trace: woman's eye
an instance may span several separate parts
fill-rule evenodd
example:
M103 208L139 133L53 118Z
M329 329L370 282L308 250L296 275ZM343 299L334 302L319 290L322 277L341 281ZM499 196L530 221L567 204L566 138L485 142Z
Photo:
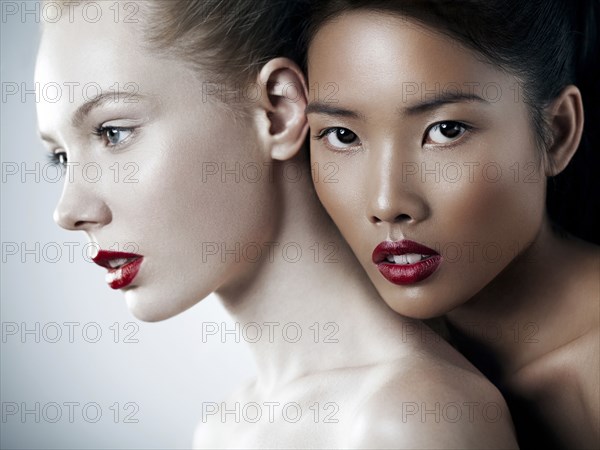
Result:
M357 135L349 129L336 127L337 128L329 128L323 131L320 135L316 136L316 139L325 139L326 145L333 149L340 150L346 149L360 145L360 141Z
M95 130L95 134L103 139L107 146L112 147L120 145L133 134L133 129L129 128L113 127L100 127Z
M445 144L454 141L459 138L468 130L467 126L459 122L449 121L436 123L427 131L424 143L431 144Z
M66 167L67 161L67 156L65 152L58 152L54 153L54 152L48 154L48 158L51 164L58 166Z

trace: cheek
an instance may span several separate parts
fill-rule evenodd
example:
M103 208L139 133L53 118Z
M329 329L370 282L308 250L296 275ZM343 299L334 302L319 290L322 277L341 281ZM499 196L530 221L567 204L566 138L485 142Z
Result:
M350 240L352 230L360 223L364 216L364 211L361 210L362 194L365 187L360 171L356 169L353 157L346 157L329 154L321 150L311 150L312 173L314 186L319 199L346 239Z
M251 140L247 131L238 127L225 133L225 125L218 123L197 124L195 129L183 120L163 129L145 140L148 144L139 162L138 183L132 185L131 190L124 194L122 205L135 205L133 209L124 213L130 222L137 225L142 243L193 258L202 258L202 252L208 245L224 243L229 248L254 240L259 241L273 227L270 215L273 191L265 171L257 182L249 182L250 172L247 165L264 168L261 161L256 161L256 143Z
M474 133L469 140L449 151L428 155L441 163L441 182L435 185L429 184L424 185L437 228L448 238L451 233L461 240L466 239L481 245L485 244L506 246L508 241L530 240L543 215L545 192L545 176L539 161L539 155L525 106L511 103L497 105L498 109L482 128Z
M538 164L524 159L515 161L512 157L500 157L493 161L482 162L473 170L472 177L466 174L459 182L427 186L429 204L434 213L432 217L437 226L439 240L447 246L462 250L464 258L460 258L456 262L468 262L473 270L490 270L495 271L509 263L514 256L534 239L542 223L545 201L545 177ZM477 249L473 254L470 249L473 245ZM473 262L478 266L473 268Z
M251 243L270 242L276 225L275 191L266 170L257 182L249 182L243 171L244 163L250 161L256 166L264 167L258 159L257 141L246 130L237 127L226 133L219 124L204 127L200 129L191 127L182 119L175 118L168 134L164 128L148 139L143 158L139 158L138 182L124 189L119 186L118 205L112 204L115 225L128 236L133 236L139 244L140 252L146 256L146 262L138 277L139 289L128 292L127 300L130 309L139 319L156 320L167 318L184 310L240 275L248 266L239 250Z

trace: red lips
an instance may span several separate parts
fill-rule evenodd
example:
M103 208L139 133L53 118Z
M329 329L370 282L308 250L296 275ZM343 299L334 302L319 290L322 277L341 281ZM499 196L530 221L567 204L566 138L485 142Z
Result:
M381 274L389 281L398 285L410 285L426 279L436 271L442 261L442 257L436 251L418 243L408 240L395 241L385 241L379 244L373 251L372 260L377 266Z
M133 281L139 270L144 257L138 254L123 252L117 252L104 250L100 250L93 260L96 264L109 269L105 279L112 289L120 289L126 287Z

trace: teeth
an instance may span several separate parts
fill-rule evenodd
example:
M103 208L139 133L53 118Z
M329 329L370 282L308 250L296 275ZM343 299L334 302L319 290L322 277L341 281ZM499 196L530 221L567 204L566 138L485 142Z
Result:
M115 268L120 266L124 264L127 260L126 258L123 258L119 259L111 260L110 259L109 264L111 268Z
M110 284L116 280L120 279L122 276L122 269L119 268L118 270L106 273L105 280L108 284Z
M427 258L429 255L415 254L405 254L401 255L387 255L387 261L392 262L396 264L405 264L403 265L413 264Z
M408 254L404 256L406 256L409 264L413 264L422 260L423 255L417 254Z

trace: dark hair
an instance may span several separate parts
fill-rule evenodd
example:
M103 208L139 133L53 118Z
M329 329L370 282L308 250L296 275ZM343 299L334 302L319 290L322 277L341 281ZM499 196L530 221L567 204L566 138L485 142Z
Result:
M592 141L592 130L599 125L600 92L599 41L600 0L434 0L314 0L310 19L303 38L306 48L319 28L342 13L361 9L388 12L410 18L438 30L480 54L491 63L515 75L522 83L523 97L529 106L530 114L540 149L546 149L551 141L551 134L545 119L544 110L568 84L576 84L581 91L584 103L585 121L584 134L578 150L567 168L548 183L547 204L550 217L561 227L579 237L600 244L599 202L600 194L596 175L600 162L598 144Z

